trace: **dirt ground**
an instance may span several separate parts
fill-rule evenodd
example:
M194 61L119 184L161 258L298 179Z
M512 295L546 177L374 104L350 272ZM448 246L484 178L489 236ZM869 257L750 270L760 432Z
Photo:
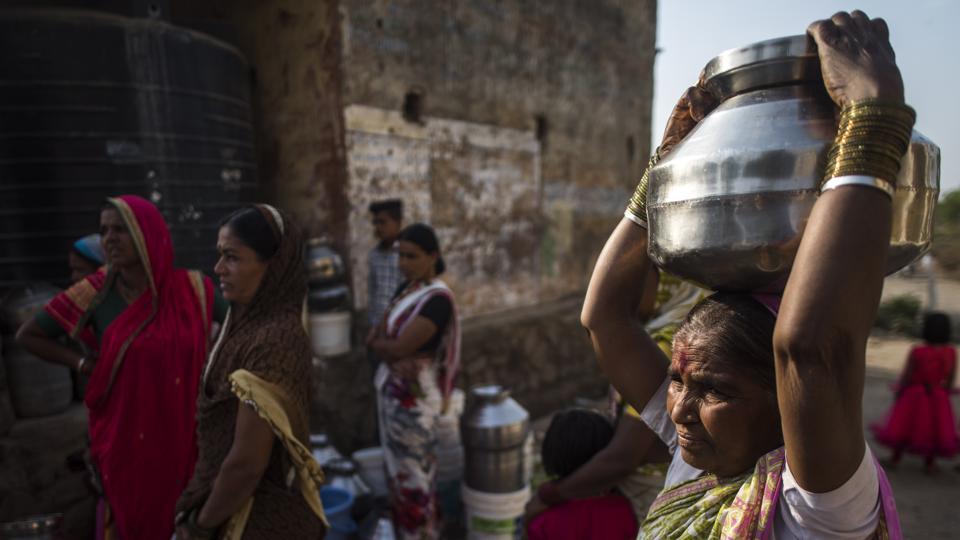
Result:
M933 476L924 474L922 459L907 456L896 470L888 470L888 476L893 486L905 538L931 540L960 538L960 473L954 470L955 465L960 464L959 460L947 460L940 462L940 472ZM908 339L880 336L869 339L867 354L867 374L864 395L864 426L883 419L894 399L889 385L898 377L913 341ZM914 294L927 305L928 282L926 277L919 276L914 278L894 277L888 278L884 290L884 298L899 294ZM936 284L936 308L950 312L960 312L960 281L937 279ZM885 457L888 450L876 444L868 433L867 438L877 456ZM960 399L954 396L954 411L959 411Z

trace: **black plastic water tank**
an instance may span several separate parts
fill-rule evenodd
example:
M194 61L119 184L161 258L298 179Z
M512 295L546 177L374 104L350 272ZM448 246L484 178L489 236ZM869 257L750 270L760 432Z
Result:
M97 230L100 209L108 196L132 192L156 202L171 228L179 265L211 272L215 260L216 224L227 212L258 197L250 94L251 76L246 60L237 49L206 35L158 21L76 10L17 10L0 12L0 290L29 281L45 281L64 285L67 279L66 254L74 239Z

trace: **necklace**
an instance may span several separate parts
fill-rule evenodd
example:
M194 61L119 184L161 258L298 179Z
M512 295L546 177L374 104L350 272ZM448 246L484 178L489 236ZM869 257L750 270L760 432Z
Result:
M122 274L119 274L117 279L118 291L125 302L129 305L142 295L146 287L133 288L125 280Z

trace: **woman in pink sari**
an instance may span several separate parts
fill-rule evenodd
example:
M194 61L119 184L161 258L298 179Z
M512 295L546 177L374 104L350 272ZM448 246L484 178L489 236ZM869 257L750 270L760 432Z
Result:
M101 232L109 266L83 279L50 301L43 313L20 329L17 340L25 349L48 361L61 363L90 376L84 400L89 412L91 460L99 473L103 496L98 513L98 538L168 540L173 532L174 504L190 478L197 453L195 441L196 397L216 304L212 281L198 272L173 268L174 251L167 226L156 206L139 197L128 195L110 199L101 213ZM56 341L64 333L83 342L98 354L84 357Z
M434 539L439 535L436 494L436 425L438 417L446 410L459 364L460 338L454 295L448 286L436 277L446 269L432 228L422 224L414 224L404 229L399 236L399 267L407 281L401 285L379 329L371 341L371 348L383 360L374 379L377 388L381 439L396 531L401 539Z

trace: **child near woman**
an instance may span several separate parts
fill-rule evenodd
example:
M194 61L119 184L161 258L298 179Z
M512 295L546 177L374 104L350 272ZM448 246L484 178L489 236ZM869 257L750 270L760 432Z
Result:
M537 516L528 524L527 533L528 540L591 540L632 539L636 537L638 525L630 503L624 496L613 491L588 498L572 500L550 508ZM545 435L541 453L544 470L549 476L562 478L574 472L610 443L614 433L612 424L602 414L582 409L571 409L558 413L552 420Z

